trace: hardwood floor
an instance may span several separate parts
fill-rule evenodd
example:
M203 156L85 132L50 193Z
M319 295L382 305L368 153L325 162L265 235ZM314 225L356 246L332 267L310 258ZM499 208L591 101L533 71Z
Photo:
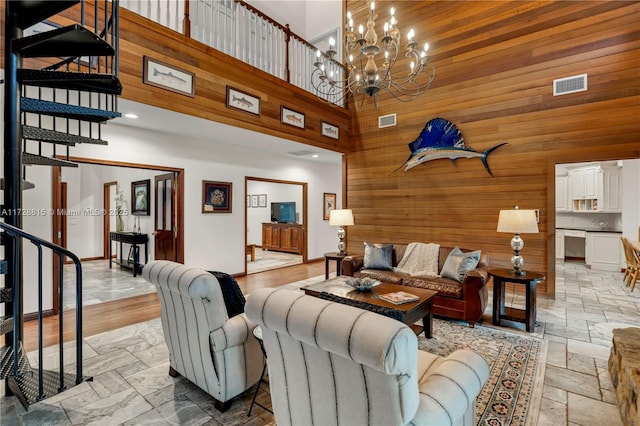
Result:
M90 305L83 308L83 335L88 336L123 327L132 324L146 321L160 316L160 308L157 294L153 293L94 305ZM318 260L305 264L297 265L236 278L244 294L248 294L259 288L280 286L324 274L324 260ZM59 321L57 315L44 318L42 327L43 347L58 344ZM27 352L37 349L38 345L38 325L37 320L24 322L24 345ZM63 336L64 342L75 340L75 310L66 310L63 315Z

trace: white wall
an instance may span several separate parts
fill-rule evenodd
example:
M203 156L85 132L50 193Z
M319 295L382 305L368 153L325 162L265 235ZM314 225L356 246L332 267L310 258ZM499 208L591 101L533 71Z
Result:
M67 219L67 248L83 259L99 257L103 256L103 214L110 214L110 221L111 229L115 229L115 199L111 199L109 212L104 211L103 198L104 183L117 181L126 201L126 212L123 216L126 231L133 231L135 219L139 217L141 232L150 235L154 230L154 191L150 190L150 215L135 216L131 215L131 182L149 179L153 188L153 176L163 173L158 171L89 164L79 164L78 168L62 168L62 181L67 183L67 208L69 212ZM153 253L153 238L149 243L149 253ZM129 250L126 244L124 250ZM113 250L117 249L114 243Z
M634 159L630 160L623 160L622 177L623 192L622 201L623 201L622 228L623 235L632 241L638 241L640 237L640 159Z
M262 246L262 223L268 223L272 221L270 215L272 202L287 202L292 201L296 203L296 221L299 225L303 223L303 194L302 185L294 184L287 184L249 180L247 183L247 194L252 195L263 194L267 194L267 203L265 208L255 207L247 208L247 243Z
M343 26L342 9L342 0L311 0L307 1L299 0L248 0L247 2L279 23L283 25L289 24L290 29L295 33L307 41L332 30Z

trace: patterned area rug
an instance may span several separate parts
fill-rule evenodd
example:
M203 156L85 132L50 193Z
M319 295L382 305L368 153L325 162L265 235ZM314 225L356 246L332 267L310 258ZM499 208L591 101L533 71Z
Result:
M419 349L444 356L458 349L469 348L481 354L490 365L490 376L477 399L476 412L477 425L498 426L506 425L521 426L536 425L541 400L547 349L546 344L543 340L525 335L507 332L500 329L477 325L473 328L450 321L434 319L433 338L427 339L421 336L419 340Z

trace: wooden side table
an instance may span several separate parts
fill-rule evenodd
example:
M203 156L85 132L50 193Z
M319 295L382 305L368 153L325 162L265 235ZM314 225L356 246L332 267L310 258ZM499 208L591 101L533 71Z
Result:
M525 323L527 332L534 332L536 317L536 289L538 282L544 280L545 276L537 272L523 271L525 275L515 275L512 269L500 268L489 268L488 273L493 279L493 316L492 321L493 325L499 325L502 319ZM526 310L505 307L505 282L525 285L526 293Z
M329 265L331 260L336 260L336 276L340 276L342 273L341 263L343 258L347 256L346 253L342 254L335 252L324 253L325 261L325 279L329 280Z

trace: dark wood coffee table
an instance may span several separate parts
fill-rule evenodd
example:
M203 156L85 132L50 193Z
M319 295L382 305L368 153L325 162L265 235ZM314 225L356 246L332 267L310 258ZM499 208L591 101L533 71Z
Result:
M435 291L387 283L382 283L374 287L369 291L358 291L345 283L346 277L337 278L306 286L301 288L307 295L321 297L321 293L326 293L349 301L362 302L358 305L366 310L367 305L400 311L401 321L411 327L417 335L424 330L426 338L432 338L433 316L432 310L433 298L437 295ZM391 293L401 291L415 295L419 297L418 301L400 304L395 304L379 298L380 294ZM424 327L414 324L421 319Z

